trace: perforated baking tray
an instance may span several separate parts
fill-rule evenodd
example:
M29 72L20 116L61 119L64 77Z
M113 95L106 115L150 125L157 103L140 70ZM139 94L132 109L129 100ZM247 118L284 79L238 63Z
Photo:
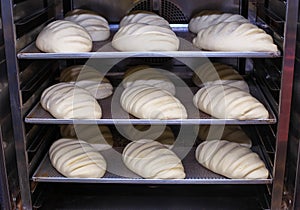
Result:
M62 175L52 166L48 155L45 157L34 174L31 180L38 182L47 182L92 183L113 183L136 184L268 184L272 183L272 178L270 177L267 179L250 180L240 179L229 179L215 173L201 166L197 161L194 154L196 148L192 147L188 154L184 157L182 161L185 171L186 175L186 179L175 179L171 180L159 179L144 179L140 177L128 169L127 169L121 159L121 153L124 148L118 147L110 150L102 151L101 153L107 161L107 171L103 178L67 178ZM258 147L255 146L251 149L256 152L261 156L260 151ZM183 152L178 149L177 148L177 152ZM115 154L119 154L119 156ZM117 171L117 173L113 172Z
M20 59L61 59L96 58L115 58L138 57L179 57L177 58L186 57L247 57L256 58L279 57L281 52L247 52L249 51L241 52L234 52L212 51L203 51L193 45L192 41L196 34L189 33L187 24L172 24L171 26L173 30L180 39L180 46L178 51L152 52L147 51L143 52L120 52L113 48L111 44L112 38L118 28L118 25L111 25L111 35L109 39L105 41L93 42L93 48L91 52L67 53L44 53L37 49L34 42L29 45L19 52L16 56Z
M276 119L275 115L261 91L254 80L248 78L248 82L251 93L254 96L265 105L266 109L269 111L269 119L240 120L230 119L218 119L198 110L193 104L192 98L194 93L199 89L195 87L190 88L191 92L188 92L186 88L176 87L176 97L183 103L186 108L188 115L188 119L168 120L144 119L138 119L124 111L121 106L119 100L120 96L122 92L122 88L115 91L113 96L103 100L98 100L101 106L103 111L101 119L58 119L54 118L51 114L42 108L40 104L37 104L26 117L25 119L25 123L45 124L167 124L172 125L205 124L272 124L276 123Z

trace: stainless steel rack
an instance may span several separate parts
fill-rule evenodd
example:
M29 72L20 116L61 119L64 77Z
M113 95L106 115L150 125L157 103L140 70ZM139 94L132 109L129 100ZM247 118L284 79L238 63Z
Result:
M117 88L113 96L103 100L99 100L99 103L103 110L102 117L101 119L57 119L53 117L50 113L43 109L41 105L37 104L26 117L25 120L26 123L49 124L126 124L130 123L139 124L167 124L171 125L182 124L180 125L187 124L185 125L192 124L272 124L276 123L276 117L273 111L269 105L266 99L257 85L254 80L248 79L247 83L248 82L251 94L264 104L266 108L269 112L269 119L240 120L230 119L218 119L211 116L199 110L194 106L192 101L193 95L197 90L199 88L191 87L189 92L186 88L177 88L176 96L184 105L188 113L188 119L168 120L142 119L138 119L130 115L122 109L119 100L120 96L122 92L123 88Z
M18 51L17 57L20 59L72 59L95 58L115 58L138 57L176 57L180 58L187 57L222 57L233 58L231 57L243 58L247 57L252 58L267 58L278 57L282 54L279 51L275 52L252 52L248 51L242 52L234 52L212 51L205 51L201 50L193 45L192 41L195 36L196 35L189 32L187 24L171 24L172 28L180 40L180 46L178 51L156 51L126 52L118 51L112 47L111 43L113 36L118 28L118 25L111 25L111 35L109 39L105 41L95 42L93 44L93 48L91 52L65 53L45 53L36 48L35 42L32 43L19 52Z
M104 151L101 151L101 153L107 161L107 171L103 178L67 178L62 175L52 166L48 155L47 154L33 175L32 180L38 182L53 182L76 183L112 183L135 184L272 184L272 178L252 180L246 179L229 179L215 173L205 168L199 164L195 158L195 147L192 147L189 153L183 158L182 162L185 169L186 175L186 179L172 179L168 180L162 179L144 179L127 169L123 162L122 163L121 154L123 148L119 147ZM251 149L256 152L263 158L262 152L260 151L258 146L255 146ZM117 171L119 175L112 173Z

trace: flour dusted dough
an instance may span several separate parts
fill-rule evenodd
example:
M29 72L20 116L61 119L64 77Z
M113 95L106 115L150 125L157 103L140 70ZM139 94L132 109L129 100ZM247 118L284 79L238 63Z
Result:
M206 141L202 143L197 147L195 156L198 162L205 167L216 173L220 174L229 178L238 179L264 179L268 178L269 173L265 166L264 162L261 160L257 154L253 152L248 148L242 146L236 143L231 142L224 140L214 140L210 141Z
M176 90L174 85L167 75L164 74L165 70L154 68L152 68L148 66L137 66L129 69L125 72L125 76L122 82L124 88L141 85L148 85L163 89L169 92L173 95L175 95Z
M51 113L55 118L72 119L94 119L101 118L102 114L102 111L100 106L93 96L89 92L84 89L77 86L73 84L67 83L58 83L44 90L42 94L40 102L43 108Z
M247 83L241 75L234 69L230 66L224 64L218 63L212 63L208 62L204 64L195 69L192 79L195 85L199 87L218 84L225 84L231 86L236 87L247 92L249 92L249 87Z
M106 162L102 155L91 146L85 142L80 140L68 139L64 138L58 140L54 142L50 148L49 153L51 163L55 169L65 176L71 178L102 178L106 171Z
M240 126L236 125L224 125L226 126L220 125L202 125L199 127L199 131L198 135L201 140L206 140L208 141L217 139L221 139L226 140L232 142L234 142L246 147L251 148L252 144L252 141L242 129Z
M148 126L150 125L137 125L133 126L131 125L127 126L125 125L121 127L122 131L122 134L124 134L124 137L132 141L137 141L141 139L149 139L157 141L171 149L175 141L175 138L173 133L170 127L168 126L154 125Z
M62 20L57 20L47 25L39 34L36 40L36 44L37 48L44 52L52 53L73 52L87 52L91 51L92 47L92 40L90 36L86 30L81 26L77 24L70 21Z
M193 99L194 105L202 111L207 113L217 118L244 120L261 119L267 119L269 116L269 114L265 107L255 98L248 93L237 88L231 86L225 85L215 85L213 86L203 87L195 94Z
M121 27L134 23L141 23L150 25L154 25L168 28L170 27L169 22L162 17L154 13L147 11L137 11L137 12L127 15L122 19L120 23L120 27Z
M109 80L102 74L100 72L93 68L89 66L83 65L73 65L62 70L61 74L60 75L60 81L63 82L75 82L76 85L85 89L90 92L90 94L96 98L97 99L102 99L110 96L113 92L113 88Z
M124 110L138 118L145 119L159 119L163 120L172 119L187 119L187 113L185 108L181 102L176 98L168 92L152 86L141 85L139 86L129 87L124 90L121 96L120 103Z
M86 11L87 10L83 10L79 11L76 11L72 13L68 13L66 17L65 16L65 20L74 22L75 23L85 28L91 37L93 41L102 41L108 39L110 35L110 30L109 25L106 19L103 17L92 12Z
M197 35L193 40L193 44L201 49L217 51L261 51L276 52L278 51L277 47L273 42L272 37L256 26L250 23L230 22L223 22L204 29L200 30Z
M185 174L183 166L180 160L175 153L161 144L155 141L143 139L138 141L129 143L124 149L122 155L123 161L128 168L137 174L144 178L153 179L181 179L185 178Z
M133 23L120 28L113 38L112 42L112 46L116 49L120 51L177 51L179 48L179 40L176 35L171 29L163 27L145 24L139 23Z
M203 11L196 15L190 20L189 25L189 30L194 33L198 33L201 30L209 27L216 24L224 22L234 22L245 23L249 22L247 19L242 16L238 14L224 13L219 13L207 11Z
M112 148L113 142L113 138L110 130L108 126L100 125L78 124L74 124L76 125L61 125L60 128L60 132L62 137L67 138L76 138L84 141L88 143L92 146L98 151L106 150Z

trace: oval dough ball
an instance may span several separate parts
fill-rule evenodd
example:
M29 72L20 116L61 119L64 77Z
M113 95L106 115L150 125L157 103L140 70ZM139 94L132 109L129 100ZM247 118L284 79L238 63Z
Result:
M77 24L70 21L62 20L57 20L47 25L39 34L36 40L36 44L37 48L44 52L53 53L79 52L87 52L91 51L92 47L92 40L90 36L86 30L81 26Z
M77 86L73 84L67 83L58 83L44 90L42 94L40 102L43 108L51 113L55 118L70 119L97 119L102 117L102 111L100 106L93 96L89 92L84 89Z
M141 85L148 85L163 89L169 92L173 95L175 95L176 90L175 86L172 81L168 78L169 77L163 73L167 71L165 70L154 68L152 68L148 66L137 66L129 69L125 72L125 76L122 82L124 88L136 86Z
M162 145L162 144L152 140L147 140L143 139L138 141L129 143L124 149L122 155L123 161L128 168L140 176L144 178L151 179L185 179L185 174L184 169L181 161L174 152Z
M203 87L195 94L193 99L194 105L202 111L211 115L217 118L226 119L248 120L261 119L266 119L270 116L268 112L262 103L248 93L237 88L231 86L225 85L215 85L213 86Z
M193 40L193 44L201 49L207 50L218 51L246 51L269 52L278 52L277 46L273 42L272 37L256 26L250 23L230 22L223 22L204 29L200 30L197 35Z
M141 85L139 86L129 87L124 90L121 96L120 103L124 110L138 118L145 119L159 119L163 120L172 119L187 119L187 113L185 108L181 102L171 94L168 92L152 86Z
M223 84L231 86L236 87L247 92L249 92L249 87L247 83L241 75L234 69L230 66L224 64L218 63L212 63L208 62L198 67L194 72L192 79L195 85L199 87L218 84Z
M51 163L55 169L63 175L69 178L99 178L103 177L106 171L106 167L107 165L105 160L103 156L91 146L85 142L80 140L68 139L60 139L55 141L50 148L49 153Z
M102 99L110 96L113 92L113 88L109 80L101 73L95 69L89 66L83 65L73 65L62 70L60 76L60 81L63 82L75 82L76 85L85 89L93 96L97 99Z
M233 179L265 179L269 177L269 172L265 166L264 162L260 158L257 154L253 152L248 148L242 146L236 143L231 142L224 140L213 140L211 141L205 141L197 147L195 155L198 162L205 167L214 172Z
M73 125L61 125L60 128L60 132L62 137L65 138L74 138L82 140L88 143L92 146L98 151L107 150L112 148L113 144L113 138L110 130L107 126L101 125L97 126L99 125L80 124L77 124Z
M170 27L169 22L162 17L154 13L147 11L139 11L135 12L125 16L120 22L120 27L121 27L134 23L141 23L150 25L154 25L168 28Z
M65 17L65 20L73 22L81 26L87 30L92 39L92 41L101 41L106 40L109 38L110 34L110 28L108 23L106 19L103 17L99 15L88 12L84 13L85 12L75 12Z
M240 126L236 125L201 125L199 128L198 136L201 140L205 141L206 140L208 141L217 139L221 139L237 143L243 146L250 148L252 147L252 141L242 129Z
M247 19L242 16L238 14L224 13L220 13L207 11L203 11L196 15L190 20L189 25L189 30L194 33L198 33L201 30L209 27L216 24L224 22L234 22L245 23L249 22Z
M153 125L131 125L127 126L125 125L121 127L121 128L125 138L132 141L137 141L141 139L149 139L157 141L169 148L173 148L172 147L175 142L175 138L173 133L170 127L169 126Z
M145 24L137 23L133 23L120 28L113 38L112 42L112 46L116 49L120 51L177 51L179 48L179 40L176 35L171 29L162 27Z

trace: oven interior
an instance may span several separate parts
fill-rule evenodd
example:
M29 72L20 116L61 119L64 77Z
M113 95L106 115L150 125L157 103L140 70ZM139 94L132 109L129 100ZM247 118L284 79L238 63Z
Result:
M8 136L3 136L7 166L7 170L11 172L8 180L18 180L18 183L9 183L10 188L19 190L13 190L11 202L13 206L28 209L186 209L265 209L280 207L282 202L273 200L282 196L282 187L274 184L282 181L280 176L274 178L277 170L284 170L285 166L276 162L285 160L284 144L278 144L278 128L281 117L279 110L281 97L282 78L283 74L286 36L285 24L288 9L286 0L227 0L200 1L192 0L187 1L177 0L140 0L136 1L126 0L119 1L71 0L15 0L13 3L2 5L3 28L7 27L14 36L4 37L7 45L12 44L13 49L6 49L6 58L10 63L12 68L1 72L3 80L1 84L1 97L9 98L15 103L2 105L7 109L1 109L1 131ZM180 140L181 145L190 147L192 151L182 158L186 165L187 179L183 181L144 180L137 178L127 178L108 172L104 179L69 179L62 176L51 166L48 155L49 146L60 137L59 125L64 124L81 123L70 120L56 120L39 105L40 94L49 86L56 83L61 70L69 65L86 64L102 69L115 88L119 86L126 69L132 66L145 65L166 69L179 77L193 90L195 88L191 80L194 66L205 61L226 63L235 67L246 79L253 94L263 101L271 115L270 119L265 121L255 120L242 122L238 121L224 122L228 124L239 124L251 138L253 145L252 149L263 159L270 173L270 178L262 180L230 180L202 168L197 170L197 164L193 158L194 147L200 142L192 137L183 136L182 131L193 133L194 128L206 124L223 124L217 120L207 121L208 116L202 114L197 118L183 123L163 122L169 125L174 133ZM108 42L93 43L100 49L92 54L81 53L70 55L40 53L35 46L35 40L40 31L49 23L56 19L62 19L65 13L78 8L93 10L104 16L110 23L112 34L116 32L120 20L131 11L140 10L152 11L167 19L178 36L190 40L192 36L186 27L189 21L197 12L209 9L241 14L271 35L279 50L278 54L268 53L237 53L233 55L228 53L194 54L192 50L175 54L158 54L133 55L129 53L121 55L116 52L106 53L111 37ZM114 119L120 109L116 102L116 108L112 110L114 100L110 98L100 102L103 107L105 120L94 121L95 124L106 124L113 133L115 151L119 152L129 141L118 132L118 126L129 124L133 121ZM147 124L156 123L136 120L133 124ZM278 154L278 146L283 148L283 153ZM14 148L16 148L16 161L14 158ZM13 126L14 135L9 131ZM3 55L6 48L2 48ZM7 64L4 59L2 65ZM10 94L8 90L8 83L10 87ZM19 173L15 170L10 168L17 168ZM12 113L7 116L3 113Z

